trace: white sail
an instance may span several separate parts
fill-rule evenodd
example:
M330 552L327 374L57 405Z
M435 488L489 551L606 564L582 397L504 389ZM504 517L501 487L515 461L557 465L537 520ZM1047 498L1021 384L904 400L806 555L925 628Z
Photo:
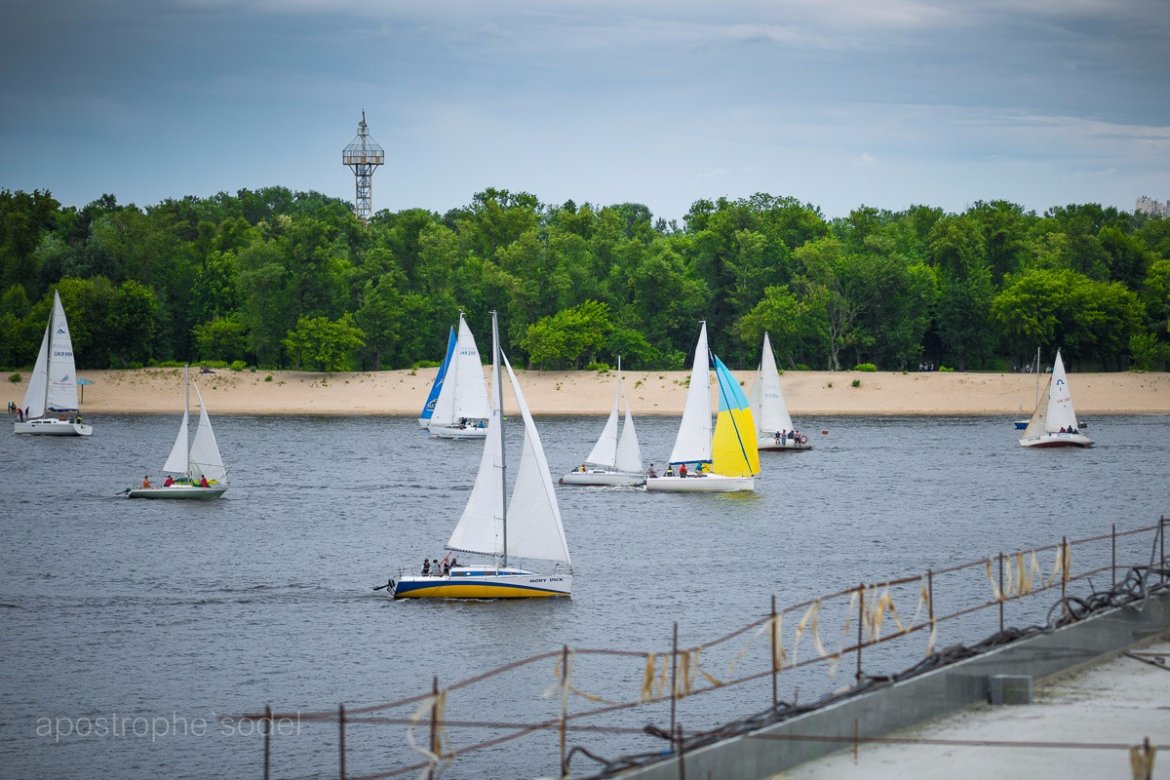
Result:
M710 462L712 458L712 430L709 361L706 327L704 321L698 340L690 380L690 385L678 433L670 457L670 464L682 463Z
M559 509L541 442L516 378L502 351L494 344L494 350L506 368L524 424L524 442L510 501L505 510L503 469L505 462L500 394L498 390L493 394L483 453L474 485L466 507L447 544L449 550L507 558L511 556L544 560L569 564L570 560ZM499 377L497 362L492 375Z
M600 436L586 459L587 463L600 465L612 468L616 466L618 443L618 433L620 384L619 386L609 416Z
M627 401L624 423L621 436L618 443L616 459L614 465L618 470L633 473L640 473L642 469L642 459L640 447L635 430L631 412Z
M540 438L515 375L502 350L500 356L507 371L524 424L525 433L519 468L507 514L507 556L526 557L571 565L567 543L551 476Z
M1049 388L1045 432L1055 432L1063 428L1071 432L1077 431L1078 425L1075 412L1073 408L1068 381L1059 349L1055 359Z
M59 294L55 290L52 309L35 366L23 402L30 418L39 418L50 412L74 411L79 408L73 350L67 320Z
M189 466L189 429L188 425L189 413L185 408L179 431L169 456L163 467L163 471L181 474L187 474Z
M189 459L193 472L206 476L209 480L226 483L226 469L200 392L197 385L193 384L200 407L200 418L190 450ZM188 416L185 410L184 427Z
M52 331L52 316L47 324L36 363L23 399L22 406L30 418L39 418L45 414L45 405L48 382L48 357L50 341L50 335Z
M1027 439L1033 437L1039 436L1045 433L1051 385L1050 382L1046 387L1033 414L1021 435L1021 439Z
M792 431L794 427L783 396L780 379L770 342L769 335L765 332L760 367L751 391L750 402L759 432L763 435L771 436L780 431Z
M461 418L472 419L484 419L489 416L490 410L480 355L473 336L461 313L455 352L450 365L430 420L430 426L444 426L456 424Z

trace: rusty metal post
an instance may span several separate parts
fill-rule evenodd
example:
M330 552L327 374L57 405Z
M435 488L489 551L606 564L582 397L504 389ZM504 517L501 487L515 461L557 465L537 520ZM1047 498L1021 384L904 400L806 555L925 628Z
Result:
M266 705L265 712L264 752L263 771L264 780L269 780L270 776L270 759L271 745L272 723L272 714L271 705Z
M567 645L563 645L562 654L562 666L561 670L562 684L561 700L562 704L562 709L560 723L560 735L559 740L561 777L566 779L569 775L566 757L567 721L567 697L568 675L568 652Z
M934 617L934 613L933 578L933 573L931 569L928 569L927 575L928 583L928 615L933 627Z
M1158 531L1162 533L1162 581L1164 582L1170 577L1170 573L1166 573L1166 568L1170 568L1170 566L1166 566L1166 520L1165 516L1158 516Z
M346 721L344 704L340 704L338 713L339 733L339 772L341 780L345 780L346 776L346 759L345 736L345 723Z
M858 760L859 748L859 722L857 718L853 718L853 729L852 750L854 763L856 764Z
M679 780L686 780L683 731L681 724L679 724L677 730L677 734L672 732L672 738L676 740L678 747L678 756Z
M1004 591L1004 555L1001 551L998 556L999 602L999 632L1002 634L1004 630L1004 606L1006 599L1006 594Z
M678 639L678 626L676 621L673 626L672 655L671 678L671 705L670 716L671 720L670 727L671 738L674 742L676 724L676 709L677 687L676 675L677 673Z
M855 679L860 680L862 676L862 660L863 630L865 610L865 585L863 583L859 585L859 608L858 617L856 666Z
M1112 587L1116 588L1116 555L1117 543L1116 524L1114 523L1111 527L1111 575Z
M1067 584L1070 572L1068 570L1068 545L1066 536L1062 536L1061 551L1061 595L1062 601L1066 598ZM1067 604L1063 607L1067 610Z
M771 603L770 643L772 652L771 661L772 672L771 676L772 688L772 701L774 710L778 704L778 676L777 661L778 657L777 648L777 639L776 622L777 618L775 593L771 595Z

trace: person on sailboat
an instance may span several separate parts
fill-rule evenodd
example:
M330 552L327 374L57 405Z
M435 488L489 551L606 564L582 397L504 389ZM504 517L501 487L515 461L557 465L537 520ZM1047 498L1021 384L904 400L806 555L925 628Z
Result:
M687 475L687 468L685 462L679 466L678 474L680 478L685 478Z
M650 478L657 478L657 473L655 467L653 463L651 463L648 470L647 475Z
M148 489L153 488L149 478L149 475L144 475L142 486L143 489Z
M424 559L421 570L421 576L428 576L430 573L430 563L429 559Z
M207 479L206 475L202 475L200 481L200 487L206 488L210 487L209 483Z
M174 480L171 475L167 475L167 476L164 482L164 487L170 487L174 484Z

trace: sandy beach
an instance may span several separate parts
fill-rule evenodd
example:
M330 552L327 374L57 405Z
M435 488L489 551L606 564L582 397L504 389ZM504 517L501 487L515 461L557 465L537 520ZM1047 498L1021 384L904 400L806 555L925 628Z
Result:
M833 415L987 415L1028 416L1034 406L1036 376L1027 374L937 372L822 372L788 371L783 376L783 390L793 418ZM292 371L217 371L205 375L191 370L212 414L418 415L437 370L429 369L329 374ZM82 413L176 413L182 410L182 368L149 368L136 370L80 371L78 375L93 382L83 388ZM1079 415L1170 414L1170 373L1076 373L1069 376L1073 400ZM614 395L614 374L579 371L519 371L518 378L533 415L607 414ZM623 379L634 415L681 415L689 371L625 371ZM21 372L22 382L8 382L5 402L22 400L29 372ZM747 391L754 379L754 371L733 372ZM505 389L505 408L515 411L510 392Z

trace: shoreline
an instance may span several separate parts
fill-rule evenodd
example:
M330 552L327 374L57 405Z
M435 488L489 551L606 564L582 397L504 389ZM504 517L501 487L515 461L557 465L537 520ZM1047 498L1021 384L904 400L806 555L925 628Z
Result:
M992 416L1029 417L1035 405L1036 377L1030 373L787 371L782 376L783 391L791 414L795 419L823 416ZM437 368L372 372L232 371L223 368L207 374L191 371L212 415L418 416ZM94 383L81 388L81 414L180 413L182 406L182 368L149 368L77 372ZM1170 414L1170 372L1070 373L1069 384L1078 415ZM608 415L615 394L615 372L517 370L516 374L533 416ZM623 386L634 416L681 416L690 371L622 371ZM28 371L20 371L22 382L8 382L3 402L21 402L28 380ZM747 392L755 378L755 370L732 371ZM505 413L517 412L509 389L505 389Z

